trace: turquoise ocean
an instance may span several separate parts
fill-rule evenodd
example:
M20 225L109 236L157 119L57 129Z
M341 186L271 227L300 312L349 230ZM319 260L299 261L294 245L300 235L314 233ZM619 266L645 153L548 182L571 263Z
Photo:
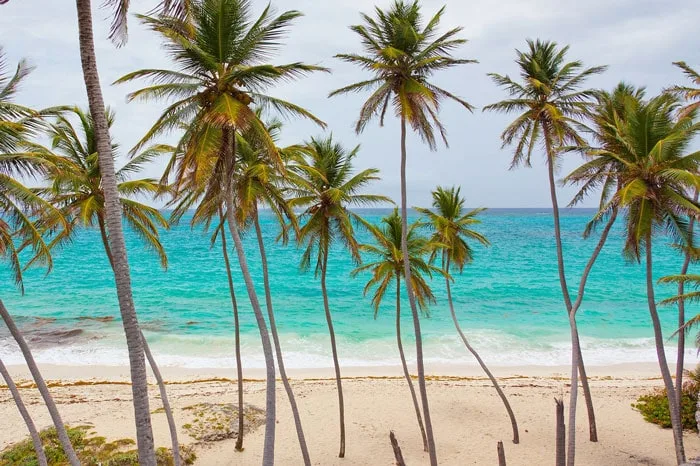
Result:
M475 246L475 261L454 279L453 296L462 327L488 363L497 366L540 365L565 365L569 359L569 331L558 280L551 211L547 209L490 209L483 214L479 229L493 244L487 248ZM233 319L220 243L211 248L209 233L189 227L188 218L161 236L170 260L168 271L162 270L155 254L147 250L132 231L126 231L135 303L147 338L162 365L206 368L233 367ZM26 272L24 297L18 292L7 269L0 270L0 296L25 333L39 362L72 365L124 365L127 357L111 270L96 230L82 230L73 241L56 252L53 272L37 269ZM644 268L639 264L626 262L621 253L623 240L619 224L615 227L590 276L583 305L578 317L587 364L597 365L656 361L646 297ZM269 213L262 212L262 221L267 247L276 317L287 365L293 368L332 367L330 347L318 279L299 269L300 249L275 243L278 229ZM375 320L369 297L363 297L363 288L370 275L349 276L354 266L345 250L336 248L329 259L328 286L341 363L346 366L381 366L398 364L394 330L395 296L389 293ZM475 364L458 339L448 312L444 280L436 278L432 284L438 301L422 319L426 360L430 363ZM582 231L594 210L575 209L562 212L562 227L568 279L573 294L597 238L582 239ZM264 367L258 332L234 254L232 258L240 312L244 366ZM661 236L656 242L655 278L679 272L683 259ZM262 299L262 275L253 231L244 237L247 254ZM4 328L0 328L0 355L6 364L21 363L21 355ZM676 329L675 307L661 307L666 337ZM404 299L403 332L407 349L412 338L410 313ZM358 210L359 215L377 223L388 209ZM657 299L672 295L675 287L657 284ZM357 230L360 242L372 241L366 232ZM689 304L688 314L694 315L700 308ZM695 361L695 349L688 349L689 361ZM675 342L668 339L670 352Z

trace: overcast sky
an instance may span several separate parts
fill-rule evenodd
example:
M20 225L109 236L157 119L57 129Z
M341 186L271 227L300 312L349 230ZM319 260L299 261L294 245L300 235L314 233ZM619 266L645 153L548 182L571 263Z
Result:
M670 62L681 60L700 68L697 21L700 16L700 0L502 0L495 2L455 0L422 0L424 15L433 14L441 5L448 5L442 27L464 26L462 36L470 41L455 55L480 62L436 75L434 81L480 108L472 114L453 104L444 105L441 116L448 130L450 146L431 153L417 138L409 138L408 184L410 205L427 205L430 201L430 190L437 185L460 185L469 206L502 207L546 207L550 205L543 155L536 156L533 168L509 171L510 149L500 149L500 132L513 117L480 112L481 107L505 97L485 73L517 74L514 48L525 48L525 38L540 38L570 45L569 60L581 59L586 65L609 65L607 72L588 81L591 87L610 88L621 80L647 87L649 93L656 93L670 84L683 82L684 77ZM269 93L304 106L328 123L330 132L347 146L361 145L356 168L379 167L382 178L371 191L399 199L399 127L394 118L382 129L373 123L360 136L354 134L353 125L365 95L327 99L329 91L367 77L362 72L333 58L335 53L360 51L359 42L347 26L360 22L359 12L371 12L374 5L389 6L390 0L279 0L273 3L280 9L298 9L306 15L296 21L276 62L302 61L329 67L334 71L273 89ZM20 103L38 108L62 104L87 105L79 60L75 3L67 0L12 0L0 8L0 42L12 63L26 57L36 68L17 99ZM106 38L108 12L97 8L101 1L94 0L97 56L106 103L117 111L113 135L123 148L131 147L153 123L163 104L125 103L125 94L137 86L110 86L111 82L132 70L171 66L156 35L147 31L131 16L129 45L117 50ZM322 132L308 122L289 122L285 127L283 143L294 143ZM153 1L131 1L132 13L148 12ZM581 162L577 156L571 156L560 166L560 177ZM571 199L572 188L562 188L559 195L563 205ZM148 176L158 176L164 162L149 167ZM265 1L255 1L256 14L264 7ZM584 205L595 206L595 198Z

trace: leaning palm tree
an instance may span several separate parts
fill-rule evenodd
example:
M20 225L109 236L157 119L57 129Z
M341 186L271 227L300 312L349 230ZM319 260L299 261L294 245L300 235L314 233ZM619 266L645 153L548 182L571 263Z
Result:
M445 7L441 8L429 21L424 22L418 0L410 2L395 0L391 7L385 10L375 7L375 18L362 13L363 24L350 27L360 38L364 54L340 54L335 56L348 63L354 64L371 73L371 78L333 91L330 96L367 91L373 92L361 109L355 128L357 133L362 132L371 119L378 118L382 127L389 105L400 120L401 134L401 207L404 256L408 256L406 238L408 229L407 210L406 175L407 152L406 145L406 124L410 124L412 128L433 151L437 148L435 130L447 146L446 130L439 118L440 103L445 100L452 100L471 112L472 106L457 96L435 85L430 79L438 71L476 61L453 58L452 52L467 41L457 37L462 28L454 28L442 33L437 32ZM407 292L412 313L416 343L416 353L418 380L430 453L431 466L437 466L437 457L425 381L422 341L419 316L410 278L410 267L406 262Z
M139 16L145 25L162 36L167 50L177 66L178 70L150 69L136 71L118 79L118 83L144 78L152 80L154 84L129 94L129 99L173 99L171 103L133 150L137 151L159 135L186 126L163 177L174 177L174 196L189 195L182 189L188 186L199 197L204 196L211 201L224 198L228 225L260 333L266 363L267 393L267 417L263 464L274 463L275 405L275 381L274 356L265 320L249 269L235 216L234 177L235 171L236 133L252 132L276 163L282 164L277 149L251 104L273 109L288 116L300 116L324 124L305 109L264 93L275 84L294 79L324 68L298 63L273 65L266 62L281 46L280 40L286 33L293 20L302 14L296 11L287 11L276 17L269 5L257 19L252 16L250 1L245 0L199 0L188 3L189 9L184 18L177 15Z
M570 324L572 344L572 377L569 413L569 435L567 455L567 464L574 464L575 446L575 420L579 370L588 408L590 441L597 441L597 434L591 397L580 348L574 310L566 279L555 179L555 168L558 157L564 148L570 146L585 146L585 141L578 132L590 109L594 92L590 90L581 90L581 86L588 77L603 72L605 67L585 68L581 61L565 62L568 46L560 48L555 42L527 40L528 50L524 52L516 50L518 65L522 82L518 82L507 76L491 73L490 77L510 95L509 99L487 106L483 110L519 114L516 118L502 133L503 146L515 145L511 169L521 165L530 166L532 155L538 145L544 150L548 172L550 193L553 211L555 241L560 285Z
M364 289L365 295L374 289L372 300L375 320L378 314L379 308L391 285L395 280L396 286L396 330L397 344L405 379L408 384L423 442L424 450L428 452L428 444L419 404L404 354L401 333L401 279L404 275L403 260L401 249L401 234L402 224L398 209L394 209L393 214L383 217L381 226L376 226L364 221L363 222L376 241L376 245L364 244L360 246L361 251L376 256L377 260L363 265L355 269L351 274L353 276L366 271L373 274ZM421 310L426 309L428 304L436 301L429 284L423 275L432 277L432 273L443 274L441 269L430 264L425 258L434 248L433 244L419 232L421 225L414 222L409 228L407 238L412 281L416 300Z
M353 161L359 150L359 146L349 151L330 137L322 139L312 138L307 145L304 160L288 167L294 197L288 201L290 206L305 208L301 216L303 223L299 230L297 241L304 247L301 263L301 269L308 270L315 261L315 275L320 278L325 314L329 332L338 393L339 408L340 440L339 458L345 457L345 427L344 404L340 368L333 324L326 285L329 252L332 244L338 242L344 245L356 263L361 261L360 253L353 226L353 220L357 220L358 216L349 210L349 206L365 206L383 202L391 202L387 197L360 193L372 181L378 180L378 169L367 169L354 174Z
M488 376L507 410L512 425L513 435L513 443L519 443L519 435L517 422L515 416L508 400L497 381L480 356L468 341L458 322L453 303L450 282L450 275L452 265L462 274L464 266L473 261L473 250L467 241L471 240L476 241L486 246L490 244L486 237L471 228L481 222L475 217L485 209L477 209L464 213L464 199L460 194L460 188L445 188L438 186L436 190L432 192L434 211L422 208L416 209L422 214L427 216L428 220L427 226L433 231L432 242L436 245L432 258L440 257L442 269L446 277L446 284L447 296L452 319L456 329L468 351L475 357L482 369Z
M79 131L75 128L66 112L56 118L56 122L50 125L48 131L52 146L54 165L49 169L47 177L51 186L40 191L51 200L52 204L60 208L73 225L71 233L76 231L76 226L98 227L107 258L113 271L115 267L114 258L108 239L105 218L105 204L102 178L97 153L94 122L93 117L75 106L70 113L79 120ZM158 227L167 229L169 224L157 209L140 202L133 197L152 196L162 191L162 187L153 179L130 179L130 175L137 173L149 162L160 153L157 148L145 152L135 157L116 172L123 217L127 225L144 240L145 244L158 254L162 266L167 269L167 257L159 237ZM179 446L175 423L162 376L145 338L141 333L146 357L157 381L170 431L175 466L180 465ZM114 113L108 110L106 117L110 128L114 121ZM112 152L116 153L118 146L112 143Z
M43 176L51 163L49 158L27 139L35 136L40 113L12 102L22 81L32 70L25 61L20 61L14 73L8 73L4 53L0 47L0 258L8 260L20 292L24 292L22 276L23 269L35 263L44 263L49 271L52 265L51 248L57 242L63 240L70 226L59 210L42 198L32 189L19 182L20 177L29 178ZM79 464L59 412L29 348L8 311L0 300L0 316L18 344L53 421L59 440L69 462L73 465ZM22 414L33 441L35 428L29 417ZM19 258L22 251L30 252L28 263L22 265ZM15 397L18 408L22 412L21 400ZM2 374L10 387L11 381L8 375ZM37 457L40 461L44 453L37 450Z
M628 259L639 262L643 253L646 259L646 281L648 305L653 326L658 360L669 403L676 458L679 465L685 462L682 427L675 391L664 349L664 341L654 295L652 248L654 236L664 232L674 238L676 243L684 245L693 244L688 219L700 215L700 205L688 194L690 189L700 187L700 178L697 174L700 157L700 152L687 153L688 144L700 131L700 124L693 123L694 112L677 117L679 102L674 96L662 95L646 101L639 99L628 99L625 106L625 116L617 121L615 127L611 129L618 143L598 151L596 157L615 161L619 189L602 210L600 216L608 209L617 208L624 213L625 233L624 255Z

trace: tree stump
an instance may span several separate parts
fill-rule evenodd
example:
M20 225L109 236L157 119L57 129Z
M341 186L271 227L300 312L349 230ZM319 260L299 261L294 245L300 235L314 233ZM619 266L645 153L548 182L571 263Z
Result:
M393 431L390 431L390 440L394 454L396 463L395 462L396 466L406 466L403 458L402 453L397 440L395 436Z

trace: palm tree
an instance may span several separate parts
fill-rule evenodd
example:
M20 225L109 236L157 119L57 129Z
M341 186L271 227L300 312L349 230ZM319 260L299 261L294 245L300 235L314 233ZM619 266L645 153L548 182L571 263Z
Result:
M579 133L581 122L588 114L594 94L593 90L580 90L581 85L588 77L603 72L605 67L585 68L580 61L565 62L568 46L560 48L555 42L527 40L528 48L526 52L516 51L522 84L509 77L493 73L488 75L510 95L509 99L484 107L484 110L508 113L516 112L519 116L502 132L503 147L515 144L511 168L521 165L530 166L532 153L539 144L545 151L554 221L554 229L560 285L570 323L572 343L572 377L569 413L569 436L567 456L567 464L573 465L575 452L575 413L579 370L588 407L590 440L597 441L597 433L587 379L584 374L583 364L573 306L566 280L560 227L559 212L554 173L558 155L566 146L584 146L585 142Z
M51 248L57 242L64 239L69 226L61 212L43 199L32 189L25 186L15 177L37 177L44 173L51 162L35 145L28 142L28 138L35 136L38 128L38 119L43 114L17 104L12 101L23 79L30 73L32 68L22 59L13 74L7 73L4 53L0 47L0 257L7 258L20 291L24 291L22 277L23 269L36 263L44 263L50 271L52 265ZM0 316L17 342L54 423L60 443L71 466L79 464L57 407L44 381L28 346L9 313L0 299ZM35 428L29 416L22 413L22 400L12 394L32 436L36 450L37 446L34 436ZM23 266L20 262L20 252L31 249L30 260ZM9 373L3 373L9 388L12 383ZM37 450L37 459L45 458L43 451Z
M401 336L400 300L401 292L401 277L404 276L403 259L401 251L401 218L396 208L391 214L382 218L382 225L378 227L367 222L363 221L378 245L360 244L361 251L377 256L377 261L361 265L350 274L354 276L365 271L371 272L372 276L365 287L364 294L374 290L372 300L375 320L378 314L379 307L394 280L396 284L396 328L397 344L404 374L410 391L423 441L424 450L428 452L428 444L419 404L405 358ZM420 223L414 223L410 226L407 236L411 274L416 300L422 311L431 303L435 303L435 298L429 285L423 275L443 274L443 270L428 263L424 258L432 249L434 245L419 233Z
M618 208L625 216L625 243L623 252L626 258L639 262L643 252L646 258L646 278L648 305L654 331L658 359L668 398L673 431L675 452L678 464L685 463L681 421L675 392L664 349L664 340L654 297L652 245L654 236L661 232L671 235L677 243L684 245L692 244L688 218L695 217L700 213L700 207L688 194L691 187L700 187L700 178L697 174L700 152L686 153L689 143L700 130L700 124L693 124L694 112L675 117L680 104L674 96L662 95L646 101L636 98L629 98L625 105L625 117L617 121L615 127L609 128L615 137L616 144L599 150L595 156L604 160L615 161L611 164L617 171L619 189L603 209Z
M468 341L458 322L453 303L450 282L450 272L453 264L461 274L465 265L473 261L473 251L467 240L474 240L485 246L490 244L486 237L471 228L481 222L475 217L485 209L477 209L464 213L464 199L460 194L460 188L443 188L438 186L432 194L434 211L422 208L416 209L428 218L428 225L433 231L432 242L437 245L433 254L433 259L440 255L442 268L446 278L446 286L448 301L453 322L458 333L467 349L477 360L482 369L486 373L504 404L510 419L513 431L513 443L519 443L518 425L514 414L509 402L497 381L480 356Z
M297 63L278 65L266 64L267 59L282 46L279 41L286 33L292 21L302 14L296 11L287 11L276 17L268 5L257 19L252 17L250 1L245 0L201 0L190 2L187 15L183 18L176 15L140 16L142 21L165 40L168 52L178 66L179 70L149 69L133 72L119 79L120 83L142 78L151 79L155 84L130 94L128 99L175 99L132 151L137 151L155 137L186 125L173 158L165 173L166 179L174 169L174 188L176 197L183 194L182 189L187 186L194 190L194 197L203 195L212 200L224 197L228 224L261 337L267 372L266 430L263 463L267 465L274 463L275 407L275 376L273 352L265 320L249 270L235 215L236 208L232 181L235 173L236 133L251 131L276 162L280 162L277 150L265 127L250 105L254 102L263 108L271 108L283 114L308 118L322 125L323 123L303 108L264 93L274 84L298 78L308 73L325 69L319 67Z
M51 183L50 187L40 191L50 197L52 203L60 208L74 225L81 224L86 227L98 226L105 251L113 272L115 265L106 230L104 195L96 145L94 119L76 106L70 112L78 118L80 131L77 131L65 113L57 117L57 121L49 127L48 134L52 142L52 149L55 154L53 167L49 169L48 178ZM157 194L163 189L155 180L149 179L130 180L128 176L139 171L160 152L156 148L145 152L134 158L116 172L123 218L133 231L137 233L147 245L159 255L162 267L167 268L167 257L159 238L158 227L169 229L168 223L157 209L132 199L132 197ZM180 465L179 448L176 427L163 380L145 337L141 334L146 357L158 384L171 436L175 466ZM114 121L114 113L108 110L106 116L110 129ZM112 152L116 153L118 146L112 143Z
M285 221L289 220L292 227L298 232L296 216L284 197L283 180L278 168L270 163L271 157L265 151L265 147L257 147L255 134L243 134L238 136L235 186L234 186L238 218L242 225L248 220L252 221L256 234L262 267L266 307L280 376L291 407L300 446L305 465L310 466L311 462L295 397L286 373L281 346L274 315L266 252L259 215L259 205L267 205L282 227L283 237L286 232ZM271 138L276 141L281 129L281 122L274 120L266 125ZM296 147L279 149L279 153L284 155Z
M360 193L369 183L378 179L378 169L367 169L353 174L353 161L359 150L359 146L349 151L330 137L322 139L312 138L307 145L305 160L289 167L294 196L289 202L290 207L306 207L301 217L305 221L298 234L298 243L305 246L301 261L301 268L306 270L310 268L315 255L315 276L320 278L326 319L329 331L338 393L340 432L340 444L339 457L345 457L345 431L344 404L340 369L334 330L326 285L326 278L328 267L328 256L333 242L342 242L356 263L362 262L353 226L353 220L360 218L348 209L349 206L366 206L381 202L391 202L387 197Z
M143 466L156 466L155 452L149 405L147 379L144 355L144 345L134 305L129 267L121 217L122 209L119 199L118 182L115 171L109 129L97 66L93 33L91 0L76 0L78 24L80 55L90 112L94 119L95 137L105 201L105 221L108 233L108 239L113 257L116 287L121 316L126 337L129 356L139 462ZM129 0L108 0L107 4L115 8L115 19L112 29L112 36L119 41L124 39L126 34L126 19Z
M435 72L476 61L453 58L452 52L467 41L456 37L463 28L453 28L441 34L437 31L446 7L442 8L425 24L418 0L410 2L396 0L387 11L375 7L375 18L362 13L363 24L350 27L360 38L365 54L340 54L335 56L346 62L357 65L372 74L371 78L333 91L330 96L367 91L373 92L362 108L355 128L357 133L362 132L371 119L378 117L381 127L389 105L400 120L401 132L401 201L403 256L408 256L406 237L408 230L406 180L406 127L407 121L431 150L437 149L435 129L447 146L446 130L438 117L441 102L445 100L455 101L471 112L472 106L460 98L429 81ZM419 315L410 278L410 267L406 261L407 292L412 313L416 343L417 372L429 448L431 466L437 466L437 457L425 381L422 341Z

